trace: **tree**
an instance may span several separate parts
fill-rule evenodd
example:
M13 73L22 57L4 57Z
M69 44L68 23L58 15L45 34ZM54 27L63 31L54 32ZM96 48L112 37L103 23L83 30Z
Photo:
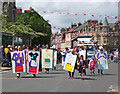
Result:
M21 35L21 38L24 39L24 36L22 35L26 35L30 36L31 35L35 37L43 36L47 36L47 34L41 32L37 32L32 29L31 26L32 25L25 25L19 22L11 23L7 23L7 19L3 13L1 16L0 14L0 17L2 21L2 23L0 23L0 25L2 28L2 33L13 34L17 35ZM3 43L4 43L6 38L4 35L2 38ZM7 36L8 39L9 37L12 42L12 38ZM22 40L25 41L27 40Z
M36 12L32 9L32 10L29 11L31 12L28 12L19 16L17 16L17 23L20 23L25 25L29 25L36 33L37 34L42 33L48 35L46 36L42 36L34 37L33 42L32 40L33 45L36 44L50 44L50 37L52 33L51 32L51 25L45 20L43 20L45 19Z

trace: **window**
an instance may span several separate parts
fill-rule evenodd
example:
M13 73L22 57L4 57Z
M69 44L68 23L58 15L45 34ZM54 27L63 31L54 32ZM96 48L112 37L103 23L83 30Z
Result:
M107 45L109 45L109 39L107 39Z
M107 33L109 33L109 28L107 28Z
M115 28L115 33L118 33L117 28Z
M108 32L107 31L107 28L104 28L104 33Z
M114 45L117 45L118 43L118 39L115 39L114 41Z
M108 39L104 38L104 45L106 45L107 40Z
M97 31L97 28L95 28L95 31Z

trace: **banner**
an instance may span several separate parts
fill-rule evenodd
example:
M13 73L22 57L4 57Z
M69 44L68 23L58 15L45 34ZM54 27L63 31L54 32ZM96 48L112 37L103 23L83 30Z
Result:
M42 49L42 68L52 68L53 64L53 50L47 49Z
M53 66L56 66L57 60L57 51L54 51L53 60Z
M66 57L65 52L61 52L62 58L62 65L63 67L65 63L65 59Z
M27 66L27 73L31 73L38 74L39 67L40 53L39 51L28 51L27 59L28 57Z
M13 73L21 73L26 71L25 68L25 55L24 51L14 51L16 52L11 52L11 57L12 67Z
M73 72L75 64L77 57L77 55L74 55L70 53L67 53L65 61L64 70L66 70L72 72Z
M98 64L98 69L108 69L108 64L107 57L107 53L103 52L99 52L98 54L97 52Z

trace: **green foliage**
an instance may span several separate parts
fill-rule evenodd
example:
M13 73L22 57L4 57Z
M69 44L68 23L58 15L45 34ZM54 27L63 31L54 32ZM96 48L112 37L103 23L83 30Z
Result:
M51 25L45 20L44 20L42 16L41 16L36 12L33 10L31 11L26 13L19 16L17 16L17 23L20 23L25 25L29 25L36 33L36 35L41 35L33 39L33 44L44 44L42 43L46 44L50 44L51 29Z
M19 16L17 16L17 19L15 23L7 23L7 19L4 14L0 15L0 18L2 18L2 24L0 24L2 27L2 32L12 34L23 34L34 35L33 44L50 44L51 29L51 25L45 20L37 13L33 10L30 11L30 12L23 14Z

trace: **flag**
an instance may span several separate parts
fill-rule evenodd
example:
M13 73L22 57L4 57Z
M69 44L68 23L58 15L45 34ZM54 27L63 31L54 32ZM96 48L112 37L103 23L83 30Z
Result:
M115 19L117 19L117 16L115 16Z
M107 16L108 18L110 17L108 16Z
M20 10L18 10L18 13L20 13Z
M98 27L98 25L94 24L91 23L91 27Z

